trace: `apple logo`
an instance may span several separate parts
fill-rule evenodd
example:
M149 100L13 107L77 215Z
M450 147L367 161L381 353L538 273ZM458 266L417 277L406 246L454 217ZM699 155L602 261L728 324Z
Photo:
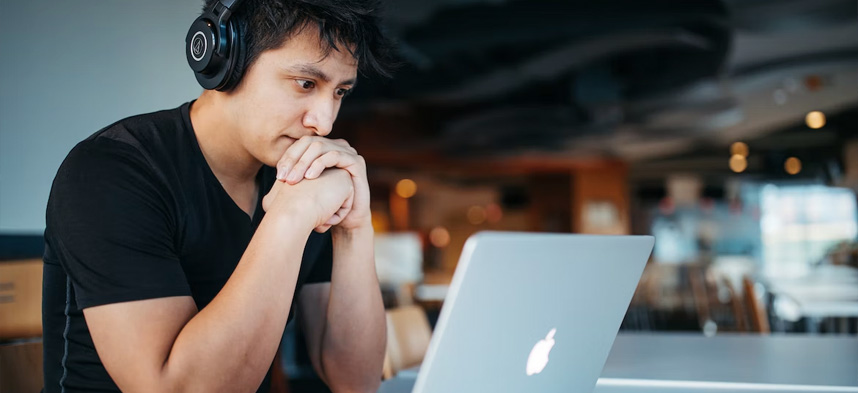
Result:
M530 353L527 361L526 370L526 375L531 376L540 373L545 368L549 361L549 354L555 344L554 336L556 332L556 328L552 328L548 333L545 338L536 343Z

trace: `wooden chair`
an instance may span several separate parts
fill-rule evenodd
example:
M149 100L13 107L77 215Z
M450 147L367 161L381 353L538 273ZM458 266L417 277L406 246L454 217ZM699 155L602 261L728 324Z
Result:
M0 392L38 393L42 389L43 383L43 343L39 340L33 341L13 343L0 345Z
M43 266L41 258L25 260L7 261L0 262L0 342L6 342L0 346L0 393L9 392L39 392L43 384L43 368L41 311L42 291L42 272Z
M283 368L283 365L281 351L278 349L271 367L270 392L273 393L290 393L288 378Z
M711 304L710 295L706 283L705 276L705 272L702 267L694 265L689 265L687 269L688 278L692 292L694 302L700 328L704 329L707 323L712 323L714 320L711 310Z
M760 299L757 295L755 290L753 281L746 275L742 280L744 305L748 313L750 323L751 331L764 334L770 333L771 331L765 304Z
M396 293L397 307L412 306L415 302L414 295L417 284L414 282L406 282L399 285L398 291Z
M747 318L744 305L744 299L738 295L729 278L725 277L721 277L722 284L728 292L730 298L729 303L733 316L736 331L744 332L748 330Z
M622 325L621 329L644 331L648 331L652 330L649 315L650 304L648 302L647 293L650 284L647 277L643 275L636 288L631 301Z
M42 337L41 307L42 297L42 274L43 264L41 259L6 261L0 262L0 341L33 338Z
M427 350L432 333L428 320L423 309L418 306L406 306L388 310L386 314L387 320L387 347L384 364L383 377L388 380L402 370L415 367L420 365Z

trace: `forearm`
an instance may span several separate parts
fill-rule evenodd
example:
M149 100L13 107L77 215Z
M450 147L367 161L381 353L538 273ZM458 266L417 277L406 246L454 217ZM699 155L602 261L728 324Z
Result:
M231 277L215 298L186 324L179 334L162 369L162 375L172 391L255 391L267 372L277 349L288 317L304 247L311 229L295 225L300 221L287 214L273 214L269 213L261 223Z
M373 244L373 232L371 226L347 232L333 227L333 267L331 285L331 291L326 328L322 341L322 363L329 386L333 392L373 391L377 390L380 379L386 341L386 324L382 300L375 268Z

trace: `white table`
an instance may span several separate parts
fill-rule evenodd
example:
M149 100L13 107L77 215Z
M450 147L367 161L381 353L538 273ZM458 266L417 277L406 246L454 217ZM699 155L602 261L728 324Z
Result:
M422 301L433 301L442 302L444 301L449 290L449 285L443 284L419 284L415 290L415 299Z
M618 379L663 382L704 382L720 386L740 386L749 385L760 388L764 385L777 386L805 386L834 388L839 387L858 392L858 338L838 336L780 335L732 335L724 334L709 338L694 334L622 334L617 337L600 379Z
M594 393L627 393L684 392L705 393L726 392L741 393L764 392L858 392L858 338L837 336L778 335L764 336L740 335L721 335L709 338L694 334L622 334L617 337ZM414 382L414 373L407 373L411 376L385 381L378 393L409 393Z
M816 331L818 323L822 318L858 318L858 269L842 266L823 265L816 268L805 276L793 278L767 278L768 290L775 296L774 311L777 316L787 321L796 321L803 317L807 320L809 332Z

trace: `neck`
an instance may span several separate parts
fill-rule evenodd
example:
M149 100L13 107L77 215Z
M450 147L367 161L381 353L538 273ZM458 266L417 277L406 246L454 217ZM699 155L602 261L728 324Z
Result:
M213 92L208 90L203 92L191 107L190 116L192 125L202 152L210 168L221 183L232 185L240 185L254 182L256 174L263 165L245 149L238 138L238 126L234 120L221 93Z

